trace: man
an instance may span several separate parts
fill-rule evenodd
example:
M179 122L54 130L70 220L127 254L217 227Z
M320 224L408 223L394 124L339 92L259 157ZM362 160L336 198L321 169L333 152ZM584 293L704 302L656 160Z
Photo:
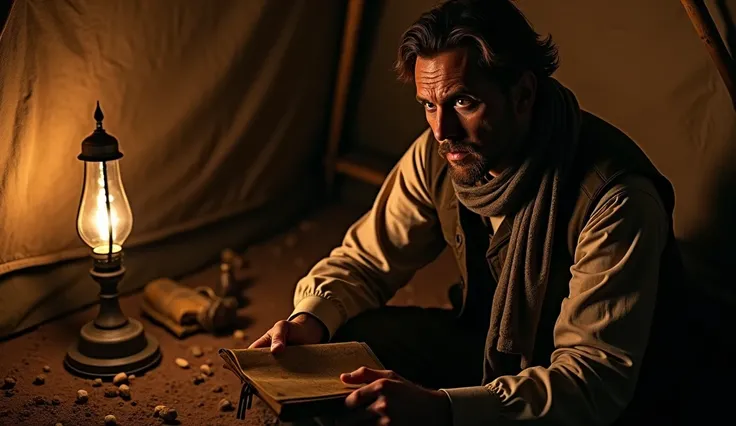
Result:
M453 0L432 8L404 33L396 66L401 79L414 82L430 128L415 141L384 182L373 208L349 229L343 243L296 285L295 310L288 320L279 322L251 346L280 350L286 345L351 340L366 341L389 371L359 370L340 377L347 383L365 384L346 399L347 406L370 417L366 424L417 425L497 425L523 421L541 424L588 425L631 424L657 412L659 424L668 424L661 404L674 402L673 370L676 360L666 343L672 342L676 327L667 309L680 269L672 228L673 189L631 139L599 118L581 110L573 93L549 76L557 69L557 52L551 38L542 39L509 0ZM448 244L455 253L463 280L450 293L455 310L384 307L417 270L433 260Z

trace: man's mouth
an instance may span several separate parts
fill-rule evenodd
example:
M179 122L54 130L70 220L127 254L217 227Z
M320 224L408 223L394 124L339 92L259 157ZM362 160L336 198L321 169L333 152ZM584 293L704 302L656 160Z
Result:
M446 157L448 161L459 161L463 159L468 155L469 155L469 152L465 151L451 151L446 154Z

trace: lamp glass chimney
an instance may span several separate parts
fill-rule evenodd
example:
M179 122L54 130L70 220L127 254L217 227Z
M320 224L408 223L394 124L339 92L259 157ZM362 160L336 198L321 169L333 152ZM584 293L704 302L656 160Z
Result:
M77 221L77 227L80 238L98 254L113 254L121 251L123 244L131 233L133 222L132 212L123 185L118 160L95 162L85 162L84 185Z

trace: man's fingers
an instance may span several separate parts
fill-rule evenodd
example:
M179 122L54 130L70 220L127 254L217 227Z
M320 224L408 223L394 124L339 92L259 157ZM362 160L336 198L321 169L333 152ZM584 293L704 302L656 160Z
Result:
M271 344L271 336L267 333L252 343L247 349L251 349L267 347Z
M345 399L345 405L349 408L356 408L362 406L367 406L375 401L387 390L386 388L392 384L388 379L379 379L354 391Z
M271 353L277 353L284 349L286 345L288 330L289 332L288 322L283 320L277 322L274 326L269 332L271 336Z
M401 380L400 376L390 370L378 370L365 367L361 367L353 372L341 374L340 378L344 382L350 384L372 383L373 382L380 379L384 379Z
M379 416L383 417L388 416L387 407L387 401L386 397L381 395L368 407L368 411L372 412Z

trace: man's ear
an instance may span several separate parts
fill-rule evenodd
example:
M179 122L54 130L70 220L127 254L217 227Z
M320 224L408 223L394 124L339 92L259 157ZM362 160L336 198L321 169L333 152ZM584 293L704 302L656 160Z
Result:
M519 117L525 116L530 114L532 110L535 101L537 85L537 80L535 74L529 71L522 72L522 74L516 84L511 89L511 99L514 111L515 114Z

